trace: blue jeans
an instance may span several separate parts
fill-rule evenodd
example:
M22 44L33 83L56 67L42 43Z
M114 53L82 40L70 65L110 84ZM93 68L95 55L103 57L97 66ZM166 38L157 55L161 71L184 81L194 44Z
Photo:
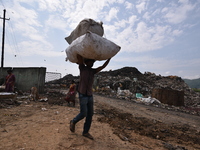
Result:
M93 106L93 96L90 96L84 95L80 93L79 92L79 97L80 109L80 113L73 119L73 123L75 124L81 120L86 117L83 129L83 134L86 133L88 133L91 126L93 113L94 113Z

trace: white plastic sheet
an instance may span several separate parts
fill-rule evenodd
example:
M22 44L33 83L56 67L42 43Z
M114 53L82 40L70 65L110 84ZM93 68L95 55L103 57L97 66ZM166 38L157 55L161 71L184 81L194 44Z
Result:
M68 60L73 63L77 63L77 54L81 55L83 58L99 60L105 60L110 58L117 54L120 50L122 48L111 41L96 34L91 32L87 32L87 33L81 36L72 42L66 50L66 52L67 56L66 61Z
M103 25L102 27L103 23L101 22L97 22L92 19L83 19L78 25L71 33L69 36L64 39L70 44L77 38L81 36L82 35L84 35L87 31L91 31L90 32L98 34L99 36L103 36L104 32Z
M156 103L156 104L160 104L161 102L155 98L147 97L149 98L141 98L141 101L145 103L151 104Z

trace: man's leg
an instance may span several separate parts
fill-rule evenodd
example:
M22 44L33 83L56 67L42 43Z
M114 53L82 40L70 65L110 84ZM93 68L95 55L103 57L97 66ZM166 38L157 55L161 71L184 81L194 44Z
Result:
M88 98L87 109L87 115L85 121L83 130L83 134L88 133L90 129L92 121L93 113L94 113L93 104L93 96L89 96Z
M81 94L79 94L79 98L80 108L80 112L74 119L70 121L70 128L71 132L75 132L75 124L81 120L85 117L86 117L88 109L87 111L87 104L88 98L85 96Z

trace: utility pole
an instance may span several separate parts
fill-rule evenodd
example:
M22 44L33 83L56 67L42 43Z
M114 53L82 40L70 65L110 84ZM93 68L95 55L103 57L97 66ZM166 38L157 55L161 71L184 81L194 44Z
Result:
M9 20L10 18L9 19L5 18L6 13L6 9L3 10L4 12L3 18L1 16L0 19L3 19L3 28L2 39L2 51L1 64L1 68L3 68L4 64L4 48L5 34L5 20Z

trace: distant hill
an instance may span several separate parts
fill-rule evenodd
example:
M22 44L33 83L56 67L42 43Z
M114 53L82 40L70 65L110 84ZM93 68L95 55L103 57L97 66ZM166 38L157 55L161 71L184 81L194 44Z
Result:
M191 88L200 88L200 78L198 79L191 79L193 80L187 79L183 79L187 85Z

